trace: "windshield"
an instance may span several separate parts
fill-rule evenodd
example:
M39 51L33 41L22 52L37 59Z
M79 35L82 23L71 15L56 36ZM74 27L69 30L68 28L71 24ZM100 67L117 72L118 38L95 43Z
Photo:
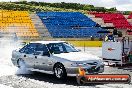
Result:
M78 52L73 46L67 43L49 43L51 44L47 44L47 46L50 52L55 54L64 53L74 52Z

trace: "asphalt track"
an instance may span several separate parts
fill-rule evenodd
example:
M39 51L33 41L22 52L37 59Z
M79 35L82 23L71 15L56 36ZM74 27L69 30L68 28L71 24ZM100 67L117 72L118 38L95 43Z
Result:
M32 73L33 72L27 72L23 70L17 68L13 66L10 60L11 49L6 48L8 49L5 50L9 52L7 53L6 53L1 50L0 61L0 88L132 88L132 82L129 84L97 84L88 84L81 86L78 85L75 77L69 77L65 80L59 80L57 79L52 75L45 74L36 72ZM113 67L105 66L105 72L101 74L130 74L132 78L132 68L131 66L127 67ZM80 47L79 49L81 49L83 53L84 51L89 52L96 55L101 56L101 48L85 48L85 49Z

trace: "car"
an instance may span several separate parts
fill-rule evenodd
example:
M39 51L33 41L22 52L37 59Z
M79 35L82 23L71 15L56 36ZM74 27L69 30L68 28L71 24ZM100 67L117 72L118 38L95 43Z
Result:
M96 74L104 72L104 64L102 59L96 56L89 53L82 52L74 47L73 45L67 42L63 41L38 41L34 42L30 42L30 43L26 45L22 48L21 49L12 51L12 57L11 59L13 63L15 66L20 67L24 64L28 70L32 71L36 71L45 73L50 74L54 74L58 79L62 79L67 77L68 76L76 76L80 73L79 72L80 67L83 68L86 74Z

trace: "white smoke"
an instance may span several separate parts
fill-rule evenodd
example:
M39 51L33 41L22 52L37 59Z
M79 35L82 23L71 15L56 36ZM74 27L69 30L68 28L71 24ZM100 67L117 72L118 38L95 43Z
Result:
M17 49L23 46L21 44L22 41L18 40L20 41L15 41L15 39L6 37L8 35L4 36L6 35L2 36L0 36L0 76L7 75L23 74L29 74L30 72L25 69L25 66L21 66L23 67L19 69L20 68L15 67L12 63L11 59L12 55L12 51ZM11 34L7 34L11 36L13 35Z
M32 74L32 72L26 69L28 68L26 67L25 63L21 62L19 63L21 67L17 70L16 74Z

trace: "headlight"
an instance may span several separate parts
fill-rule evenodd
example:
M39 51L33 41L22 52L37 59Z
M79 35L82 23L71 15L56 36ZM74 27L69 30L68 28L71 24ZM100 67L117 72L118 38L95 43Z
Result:
M101 64L101 65L105 63L101 60L102 61L96 62L74 62L70 65L73 66L94 66L92 65L96 66L100 64Z

